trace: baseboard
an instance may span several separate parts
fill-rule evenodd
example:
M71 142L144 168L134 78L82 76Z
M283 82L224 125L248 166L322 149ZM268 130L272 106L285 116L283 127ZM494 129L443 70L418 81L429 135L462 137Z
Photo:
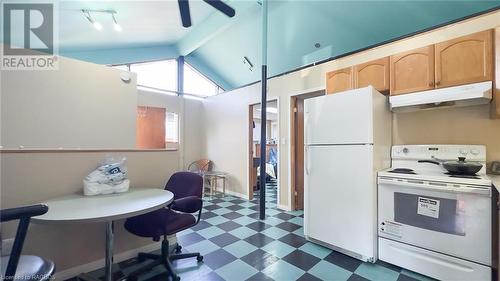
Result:
M278 209L286 211L292 211L290 207L291 206L278 204L277 207Z
M55 280L64 280L75 277L82 273L90 272L101 268L105 266L104 258L96 261L81 265L66 269L62 271L56 272L54 276ZM142 247L115 254L113 258L115 264L131 258L136 257L139 252L150 252L158 250L161 248L161 241L156 243L150 244ZM169 237L169 244L174 246L177 241L176 237Z
M248 196L249 195L240 193L233 191L227 190L224 192L228 195L229 195L241 198L248 200ZM222 193L222 189L217 189L217 192Z

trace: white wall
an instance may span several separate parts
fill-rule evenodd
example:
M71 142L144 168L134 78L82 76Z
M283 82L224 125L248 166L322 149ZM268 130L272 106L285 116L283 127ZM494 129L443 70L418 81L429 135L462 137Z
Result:
M121 71L104 66L81 62L72 59L60 58L58 70L32 71L1 70L1 94L4 102L1 109L2 121L2 133L1 145L5 148L17 148L21 146L28 148L135 148L135 131L137 96L136 83L136 75L132 73L130 82L126 83L121 80L119 75Z
M405 51L425 46L472 33L500 26L500 12L493 13L442 28L406 39L326 63L311 67L272 79L268 80L268 95L270 100L280 96L279 105L279 127L281 139L279 145L280 156L279 161L280 202L277 203L283 207L290 207L290 166L289 162L290 150L289 138L290 110L290 96L316 91L325 87L325 76L326 72L351 66ZM224 93L218 96L208 98L204 103L205 111L204 121L206 128L205 136L207 143L207 157L215 161L219 169L231 173L230 190L247 195L248 189L248 154L247 150L248 134L247 126L248 120L248 104L260 103L260 83ZM396 122L395 135L398 128ZM490 122L489 119L482 122ZM402 139L401 135L398 139Z
M181 148L176 151L142 151L138 150L114 151L103 149L92 151L46 151L42 152L18 151L0 151L0 208L7 208L41 202L57 197L82 191L82 179L89 173L108 155L119 158L126 157L131 187L140 187L163 188L169 177L175 172L184 169L186 162L202 158L204 146L202 139L201 116L203 108L200 101L141 91L134 100L132 120L128 120L130 129L127 133L135 141L135 118L137 105L146 105L165 108L180 114L182 131ZM55 261L58 275L77 266L93 263L95 269L104 265L94 262L104 257L104 225L99 223L83 225L31 225L23 253L40 255ZM80 79L92 77L101 85L112 84L118 71L112 68L64 58L60 58L61 72L54 73L44 82L55 91L57 86L69 90L81 87ZM119 256L138 248L153 244L151 239L137 237L125 231L122 225L124 221L118 221L115 226L116 235L115 254ZM17 121L19 126L26 126L25 122L38 118L38 112L30 111L36 101L47 112L60 110L62 101L47 103L39 102L34 98L25 100L28 106L20 106L10 109L8 118L15 118L15 112L27 118ZM85 90L76 91L78 100L83 96L88 99L88 109L78 113L77 118L86 119L90 125L100 123L93 115L99 105L100 98L94 93L88 94ZM1 116L2 136L13 133L14 127L10 126L4 127L7 121L3 109L13 106L5 96L14 97L16 87L2 87L0 98L3 107ZM15 81L24 81L27 85L33 81L25 80L35 74L16 71L0 77L0 85L11 85ZM2 224L2 239L12 238L15 232L15 223ZM116 143L109 143L111 149L123 149ZM121 93L120 89L107 87L114 94ZM63 110L71 113L74 108L69 106ZM26 93L35 96L37 91ZM92 270L86 267L80 270ZM115 132L111 130L110 136Z

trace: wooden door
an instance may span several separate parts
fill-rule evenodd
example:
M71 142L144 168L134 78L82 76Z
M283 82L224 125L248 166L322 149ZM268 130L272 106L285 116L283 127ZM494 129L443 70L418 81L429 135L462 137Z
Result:
M137 111L137 117L136 142L137 148L146 149L152 149L165 148L165 132L166 110L165 108L148 107L142 106L138 106Z
M380 92L384 92L388 93L390 88L390 84L389 57L385 57L380 59L354 66L353 70L354 74L354 88L360 88L372 85L376 90Z
M401 53L390 57L390 94L395 95L408 93L425 90L434 89L434 45L429 46Z
M458 85L492 80L493 66L493 61L492 57L493 53L493 35L492 30L485 31L442 42L435 45L436 79L436 87L440 88Z
M326 81L327 87L326 85L327 94L331 94L333 93L345 91L353 88L352 66L348 68L346 68L326 73Z

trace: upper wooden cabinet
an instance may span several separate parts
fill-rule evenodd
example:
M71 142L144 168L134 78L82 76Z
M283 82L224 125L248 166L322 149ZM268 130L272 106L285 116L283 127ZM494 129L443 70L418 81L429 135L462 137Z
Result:
M342 69L326 73L327 94L331 94L334 93L348 90L353 88L353 84L352 69L351 67Z
M385 57L380 59L357 65L353 67L354 77L354 88L361 88L366 86L371 85L380 92L388 92L390 87L389 83L390 79L389 78L390 74L389 67L389 57Z
M434 46L429 46L391 56L390 59L390 91L391 95L395 95L433 89L434 87Z
M492 80L493 46L493 35L492 30L488 30L439 43L435 45L436 77L436 88L440 88L477 82Z

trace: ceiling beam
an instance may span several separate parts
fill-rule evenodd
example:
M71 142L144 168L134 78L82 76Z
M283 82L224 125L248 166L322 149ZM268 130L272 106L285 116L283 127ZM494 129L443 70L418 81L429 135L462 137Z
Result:
M235 0L231 1L227 1L226 3L236 10L236 17L230 18L220 13L214 13L202 22L192 26L190 31L180 40L176 44L180 55L186 56L194 51L204 44L209 41L222 32L239 21L245 18L248 13L254 9L258 9L260 7L256 1Z
M100 64L121 64L142 62L178 58L179 53L175 45L161 45L159 46L149 46L145 47L123 48L102 49L94 50L60 50L60 55L62 56Z

